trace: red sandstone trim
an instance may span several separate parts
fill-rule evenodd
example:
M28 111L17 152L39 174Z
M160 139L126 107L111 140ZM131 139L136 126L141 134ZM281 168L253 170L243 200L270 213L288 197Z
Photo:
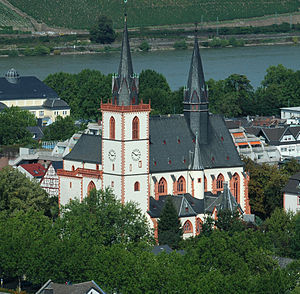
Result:
M125 118L124 113L122 113L121 122L121 201L124 205L125 201ZM110 105L114 107L117 105ZM121 106L116 106L119 107Z
M72 177L81 178L81 176L91 177L95 178L99 178L103 179L103 172L99 170L98 171L96 170L89 169L77 168L76 170L72 171L68 171L61 169L56 171L58 176Z
M151 110L150 103L148 104L143 104L141 101L141 104L137 105L132 105L126 106L122 105L122 106L112 104L112 100L104 105L101 100L101 111L105 111L120 112L124 113L127 112L144 112L142 111L150 112Z

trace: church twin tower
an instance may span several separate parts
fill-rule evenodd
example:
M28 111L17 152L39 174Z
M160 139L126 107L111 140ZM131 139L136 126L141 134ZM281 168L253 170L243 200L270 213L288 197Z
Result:
M114 193L122 202L133 201L137 203L143 212L147 214L155 226L166 201L169 197L174 203L183 226L184 236L188 237L199 233L201 224L206 215L215 215L219 207L238 207L242 213L250 213L248 194L249 175L244 172L244 168L222 116L210 114L208 110L208 95L203 72L197 37L195 39L187 86L184 90L183 104L184 114L161 116L150 116L151 109L150 104L144 104L139 98L139 78L133 71L126 19L125 19L120 62L118 73L112 76L112 98L106 103L101 102L102 122L102 135L98 136L83 134L70 153L64 157L64 168L58 171L59 181L59 204L64 205L71 199L84 199L92 188L103 189L110 187Z
M102 153L103 187L111 186L116 194L120 196L123 201L137 201L145 210L149 209L150 183L149 176L150 154L150 132L149 117L151 109L149 104L144 104L139 99L139 78L133 71L126 17L125 18L120 63L118 73L112 76L112 99L107 103L101 103L102 121ZM184 92L184 115L192 133L197 137L198 143L207 144L208 128L208 108L207 89L205 83L202 65L197 38L195 38L194 49L190 69L188 81L188 86Z

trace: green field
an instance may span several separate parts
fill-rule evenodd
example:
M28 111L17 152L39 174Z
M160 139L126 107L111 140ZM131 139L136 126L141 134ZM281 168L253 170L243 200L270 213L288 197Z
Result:
M204 21L216 21L217 17L221 20L227 20L239 18L246 18L273 14L278 13L278 14L298 11L300 5L298 0L128 0L127 4L128 8L129 26L139 27L153 25L166 25L190 23ZM123 0L8 0L14 5L39 21L41 21L51 26L57 26L77 29L88 28L94 23L97 16L103 14L110 16L113 20L116 27L121 27L123 20Z
M31 28L32 30L32 26L30 22L30 21L23 18L13 11L5 6L1 3L0 4L0 26L10 26L18 28L24 27L22 28Z

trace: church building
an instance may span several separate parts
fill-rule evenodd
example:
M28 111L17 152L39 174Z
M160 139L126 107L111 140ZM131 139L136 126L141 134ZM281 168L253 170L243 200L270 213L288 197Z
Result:
M109 186L122 202L135 201L147 215L154 228L167 199L171 198L176 208L183 227L184 237L194 236L199 233L205 216L216 216L217 210L223 207L236 208L243 214L250 214L248 191L249 176L245 171L241 160L222 116L209 113L208 106L208 94L204 76L197 37L195 39L191 63L183 98L184 114L150 116L151 105L139 100L139 78L133 71L126 16L118 74L112 77L112 96L108 103L101 103L102 123L102 134L99 136L83 134L70 153L64 157L63 170L58 170L59 180L59 205L65 205L71 199L86 197L91 189L104 189Z

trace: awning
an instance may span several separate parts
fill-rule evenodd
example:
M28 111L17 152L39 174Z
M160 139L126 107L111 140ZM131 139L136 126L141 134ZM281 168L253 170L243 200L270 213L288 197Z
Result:
M253 141L248 143L252 144L250 145L261 145L261 142L259 141Z
M248 144L248 142L239 142L237 143L236 144L236 145L241 146L249 145Z

